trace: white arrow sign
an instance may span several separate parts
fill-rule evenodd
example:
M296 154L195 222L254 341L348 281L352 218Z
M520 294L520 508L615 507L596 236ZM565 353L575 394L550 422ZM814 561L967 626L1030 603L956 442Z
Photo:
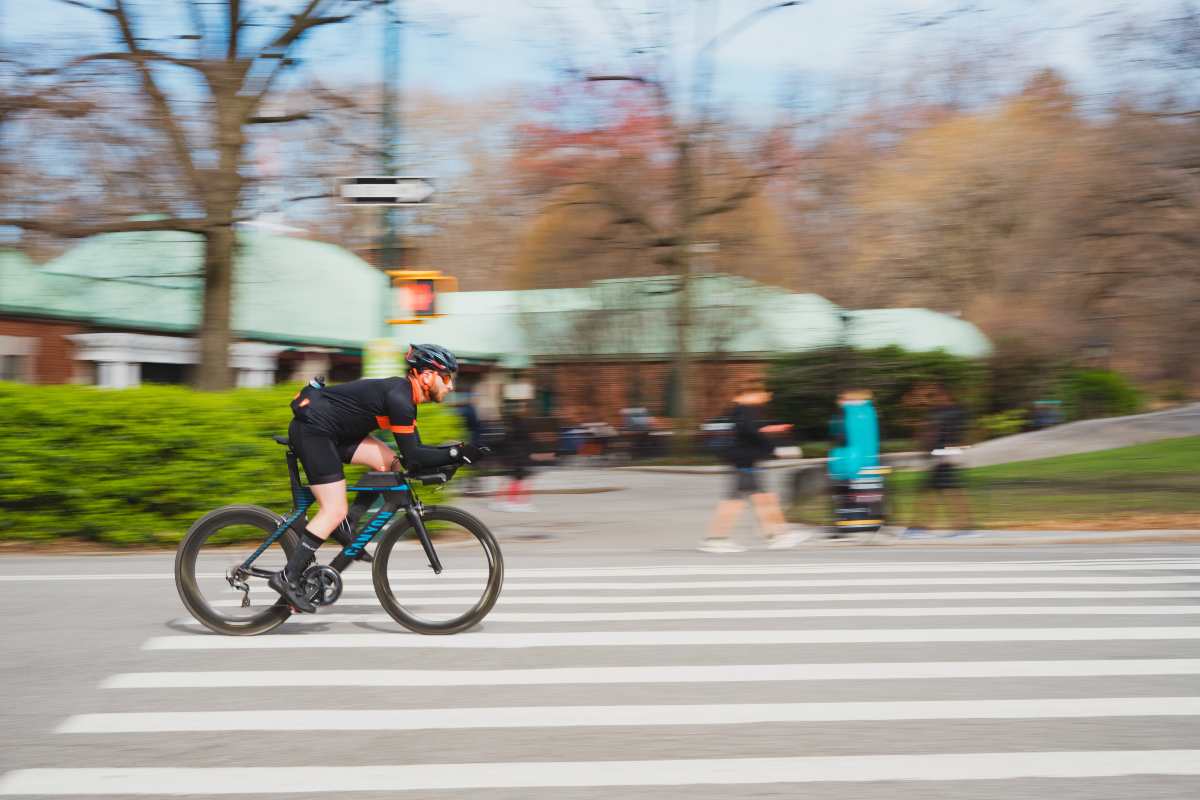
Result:
M427 203L434 194L435 187L429 179L418 177L379 176L359 176L339 179L338 195L342 205L413 205Z

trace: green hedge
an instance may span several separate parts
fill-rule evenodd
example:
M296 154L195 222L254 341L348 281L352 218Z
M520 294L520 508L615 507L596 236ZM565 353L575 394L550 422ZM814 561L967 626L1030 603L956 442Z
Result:
M768 368L767 385L774 395L771 410L773 416L793 424L800 440L816 441L828 439L830 419L834 416L838 391L844 387L866 388L873 391L883 437L904 438L913 435L915 419L902 405L903 396L920 383L941 383L951 390L957 399L973 411L982 406L987 382L987 366L980 361L951 355L943 351L909 352L896 347L866 350L831 349L790 355L777 360Z
M1066 377L1062 385L1061 396L1069 418L1073 420L1131 414L1141 410L1143 403L1142 395L1123 375L1109 370L1092 369L1073 372Z
M290 505L284 450L270 436L285 433L291 416L288 404L297 387L205 393L179 387L143 387L121 391L79 386L27 386L0 382L0 539L36 540L72 537L116 543L176 543L196 518L216 507L231 503L256 503L284 512ZM459 437L458 416L448 409L425 405L420 412L420 429L425 442L435 443Z

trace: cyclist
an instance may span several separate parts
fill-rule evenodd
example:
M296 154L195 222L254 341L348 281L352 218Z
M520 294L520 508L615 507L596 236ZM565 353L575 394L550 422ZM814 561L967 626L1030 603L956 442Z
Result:
M271 578L268 584L298 610L311 613L316 610L303 593L298 581L322 544L345 519L348 509L343 463L363 465L380 472L402 466L411 472L473 462L486 450L472 443L437 447L423 446L416 428L417 406L427 402L441 403L453 388L459 362L447 349L433 344L414 344L406 353L407 375L380 379L361 379L326 388L319 380L311 382L291 402L294 417L288 429L290 444L300 460L320 510L310 521L293 524L300 534L300 544L289 558L286 567ZM376 428L392 432L400 453L398 458L383 441L370 435Z

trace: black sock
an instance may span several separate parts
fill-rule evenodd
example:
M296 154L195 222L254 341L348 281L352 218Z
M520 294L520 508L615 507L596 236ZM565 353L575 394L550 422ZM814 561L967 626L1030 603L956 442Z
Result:
M317 551L325 541L305 529L302 533L299 545L290 556L284 571L285 577L290 581L295 581L314 559Z

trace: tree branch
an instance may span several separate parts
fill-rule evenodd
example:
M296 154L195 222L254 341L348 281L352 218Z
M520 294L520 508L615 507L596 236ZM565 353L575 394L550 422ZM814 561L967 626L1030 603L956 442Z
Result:
M291 25L271 42L264 46L254 59L272 58L278 61L258 87L247 87L245 93L253 97L253 101L247 104L246 111L247 118L252 116L283 71L293 63L287 56L288 49L308 31L319 26L339 23L352 18L353 14L334 16L313 16L321 7L323 0L307 0L305 7L299 14L293 15Z
M47 111L64 118L77 118L87 115L95 108L94 104L86 101L67 98L58 98L32 94L28 95L14 95L0 96L0 121L11 114L24 110L36 110Z
M228 26L229 31L226 57L229 62L237 59L240 39L240 33L243 22L240 11L240 0L227 0Z
M254 116L247 119L247 124L269 124L286 123L295 121L312 119L313 115L307 111L288 114L269 116Z
M174 218L143 220L126 220L100 224L86 225L42 219L0 218L0 227L14 227L29 231L39 232L69 238L83 238L106 233L160 231L179 231L195 233L203 233L207 227L206 222L201 219Z
M662 235L645 214L632 208L606 183L592 181L577 181L563 186L561 190L566 191L576 187L590 190L600 196L595 200L569 200L554 204L559 206L584 205L595 205L607 208L614 213L614 223L621 225L634 225L641 228L654 239Z
M175 154L193 190L198 192L202 189L200 177L192 157L191 151L184 134L165 96L157 84L145 59L139 58L134 61L140 74L143 88L158 113L160 126L170 141ZM123 0L115 0L111 13L116 21L123 39L130 53L136 55L141 53L130 19L126 11Z
M755 174L745 178L737 189L713 205L701 210L696 214L696 218L700 219L725 213L736 209L744 202L758 193L760 185L776 173L779 168L771 168L764 172Z
M665 86L659 80L636 75L600 75L596 76L589 76L583 79L587 82L630 82L650 87L662 105L664 109L669 108L670 105Z
M91 3L82 2L82 0L58 0L59 2L99 13L108 14L113 14L112 10L90 4Z
M196 59L179 58L162 52L145 50L139 50L135 53L127 52L109 52L86 55L77 58L65 65L64 69L93 61L104 60L113 60L139 64L149 61L159 61L199 71L204 74L205 66L203 61Z

